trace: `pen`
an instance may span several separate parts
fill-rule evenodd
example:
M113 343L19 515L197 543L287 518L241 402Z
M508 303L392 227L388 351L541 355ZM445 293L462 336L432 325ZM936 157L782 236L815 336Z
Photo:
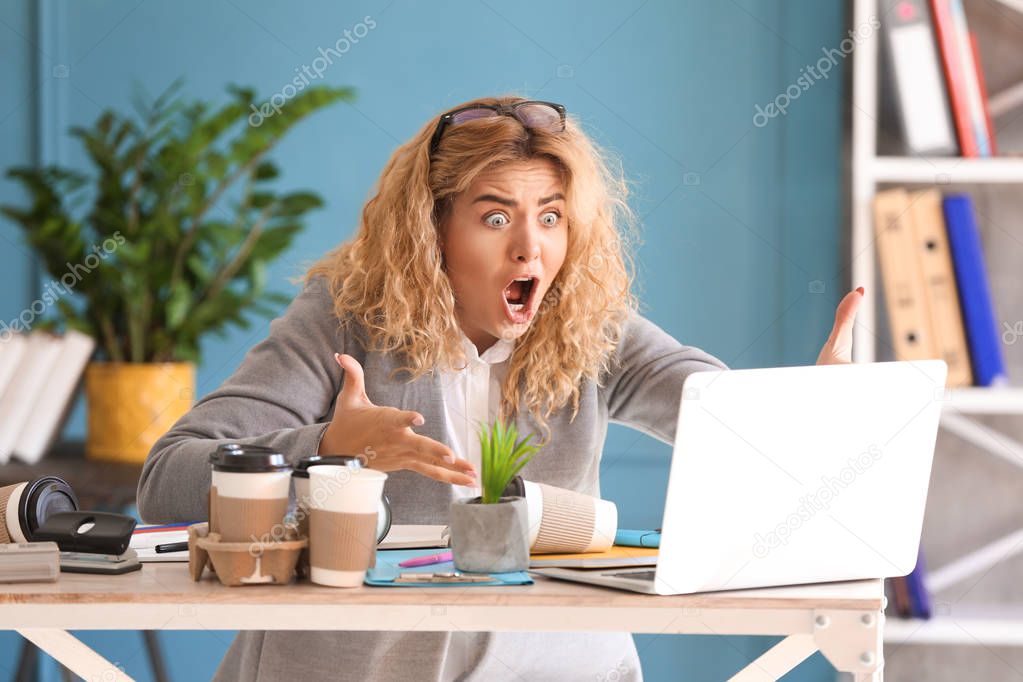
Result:
M133 534L140 534L158 532L166 532L164 531L179 529L186 530L188 526L192 525L196 522L182 522L178 523L148 526L136 528L133 532Z
M437 554L409 559L398 563L398 567L415 567L435 564L450 561L454 558L451 550Z
M188 550L188 544L187 540L182 542L178 542L155 545L155 553L164 553Z

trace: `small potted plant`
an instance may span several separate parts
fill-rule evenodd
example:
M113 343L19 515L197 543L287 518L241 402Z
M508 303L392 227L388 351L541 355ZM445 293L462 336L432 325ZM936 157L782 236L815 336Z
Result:
M529 546L528 519L525 497L503 496L506 487L539 450L539 446L529 444L532 434L520 439L513 423L506 427L499 419L491 428L481 427L479 436L481 445L481 478L482 496L454 501L450 509L450 536L455 567L459 570L471 572L504 572L526 570L529 564Z

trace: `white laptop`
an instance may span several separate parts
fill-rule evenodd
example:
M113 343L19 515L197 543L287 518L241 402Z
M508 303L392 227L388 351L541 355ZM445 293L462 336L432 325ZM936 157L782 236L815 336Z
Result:
M948 394L944 387L948 366L942 360L694 372L683 385L656 567L611 570L543 568L531 571L542 575L654 594L676 594L906 575L915 567L940 412Z

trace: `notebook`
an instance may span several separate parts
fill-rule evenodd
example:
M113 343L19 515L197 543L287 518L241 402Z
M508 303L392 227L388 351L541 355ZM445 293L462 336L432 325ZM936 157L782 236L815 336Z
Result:
M410 525L394 524L382 541L378 544L378 548L390 550L395 549L431 548L449 547L449 539L446 525Z
M530 568L611 568L645 566L656 566L659 550L655 548L636 547L615 545L603 552L556 554L533 554L530 558Z

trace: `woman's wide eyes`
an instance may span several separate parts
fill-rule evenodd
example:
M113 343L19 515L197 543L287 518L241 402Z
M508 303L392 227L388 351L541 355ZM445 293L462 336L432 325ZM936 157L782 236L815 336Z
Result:
M492 227L502 227L509 222L507 217L502 213L495 213L488 216L484 219L487 224Z
M510 222L508 218L505 214L498 212L485 217L483 222L492 227L502 227L506 225ZM540 222L547 227L552 227L556 226L560 218L560 214L555 211L547 211L540 216Z

